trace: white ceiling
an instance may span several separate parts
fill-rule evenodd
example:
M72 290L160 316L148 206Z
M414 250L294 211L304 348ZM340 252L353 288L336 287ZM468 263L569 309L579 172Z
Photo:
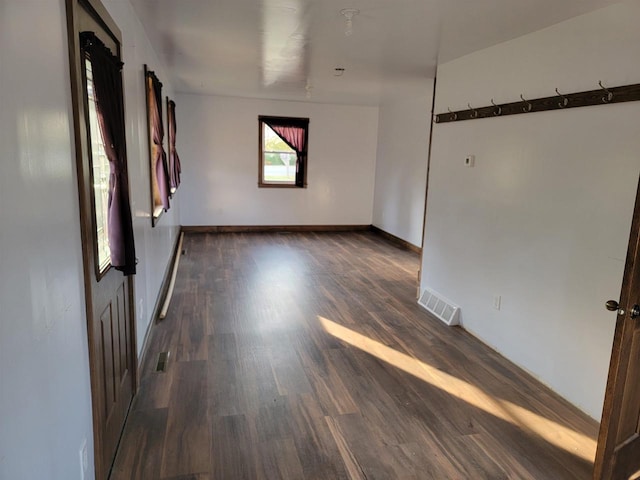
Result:
M148 34L171 72L171 80L177 92L306 101L308 89L314 102L377 105L382 91L386 87L433 77L436 65L579 15L618 2L618 0L132 0ZM345 36L346 18L339 13L344 8L360 9L360 13L353 18L353 35ZM346 69L341 77L334 76L336 66Z

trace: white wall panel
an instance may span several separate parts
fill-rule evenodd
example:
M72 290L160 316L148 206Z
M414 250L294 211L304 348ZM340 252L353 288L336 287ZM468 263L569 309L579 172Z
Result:
M431 122L433 79L425 79L418 82L406 82L390 85L385 89L379 109L379 120L373 218L373 224L381 229L417 246L421 246L428 154L428 146Z
M627 103L435 125L423 265L423 287L430 287L462 306L462 325L594 417L600 417L610 353L615 316L603 310L606 299L619 297L635 193L640 169L639 103ZM564 93L593 89L601 78L610 86L640 82L640 33L634 20L640 17L640 2L634 0L600 10L442 65L439 69L436 111L489 104L491 97L498 102L513 101L522 93L529 98L551 95L557 85ZM466 155L476 155L476 167L467 169L462 163ZM493 296L502 296L501 310L493 309Z
M171 201L171 208L162 215L156 227L152 228L150 219L149 152L143 65L147 64L149 69L154 71L163 84L163 121L165 128L164 146L167 151L166 124L166 95L173 99L173 92L168 73L156 54L153 47L147 37L134 9L128 1L116 0L104 0L105 5L121 30L123 37L122 56L125 64L123 68L125 92L127 140L131 197L138 264L138 272L135 278L136 310L136 324L138 340L138 353L142 348L145 334L149 325L163 277L172 253L172 249L179 231L179 206L182 190L178 190Z
M79 449L83 439L87 439L89 452L92 458L92 421L78 201L72 133L71 104L64 1L47 2L26 0L18 2L2 2L0 18L0 152L0 381L0 479L80 479Z
M21 0L0 3L0 148L2 159L0 163L0 315L0 479L80 479L80 445L85 438L89 455L88 479L93 478L93 436L79 213L73 134L65 9L64 1ZM165 81L165 92L171 92L171 87L128 1L112 0L104 3L123 32L123 47L128 150L137 252L140 261L136 278L137 329L140 348L177 231L179 191L173 202L174 208L160 220L160 226L152 230L149 214L148 154L142 64L149 63Z
M371 224L372 212L378 109L373 107L347 106L194 95L178 95L177 106L178 147L183 163L183 188L181 202L181 217L184 225L304 225ZM308 189L258 188L258 115L309 117Z

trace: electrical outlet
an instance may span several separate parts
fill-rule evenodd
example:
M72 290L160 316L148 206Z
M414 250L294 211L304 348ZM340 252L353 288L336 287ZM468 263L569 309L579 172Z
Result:
M81 476L80 475L81 480L85 480L88 467L88 460L87 443L86 439L83 439L79 451L80 462Z
M493 297L493 305L494 309L499 310L501 309L501 296L498 295Z
M465 157L464 164L467 167L474 167L475 165L475 156L473 155L469 155Z

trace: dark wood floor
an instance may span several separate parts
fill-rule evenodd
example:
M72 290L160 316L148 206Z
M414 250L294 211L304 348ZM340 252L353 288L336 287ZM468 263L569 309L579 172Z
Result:
M370 232L353 233L193 234L186 236L175 292L167 318L153 329L143 367L140 390L135 398L112 474L113 479L233 480L240 479L552 479L589 479L595 450L597 424L461 329L448 328L422 311L415 302L418 255L399 249ZM158 352L171 351L166 373L154 372Z

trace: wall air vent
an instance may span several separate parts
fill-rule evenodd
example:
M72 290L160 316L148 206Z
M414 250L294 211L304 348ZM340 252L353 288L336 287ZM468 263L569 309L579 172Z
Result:
M441 295L429 289L425 289L418 301L419 304L429 312L449 326L459 325L459 317L460 307L456 305Z

